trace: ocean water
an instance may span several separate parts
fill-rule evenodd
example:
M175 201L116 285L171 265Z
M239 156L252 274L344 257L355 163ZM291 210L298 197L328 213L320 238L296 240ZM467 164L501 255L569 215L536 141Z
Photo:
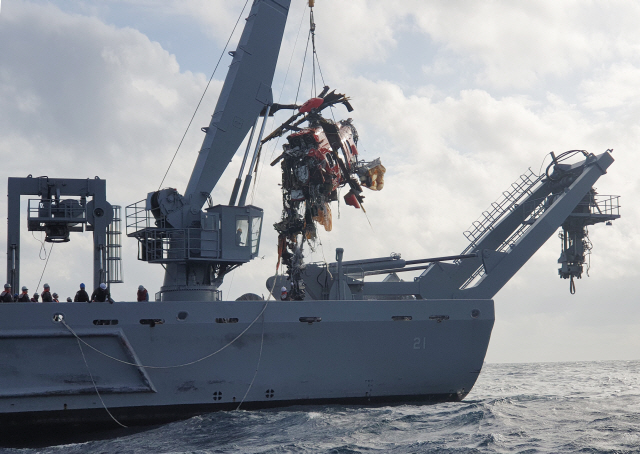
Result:
M4 453L333 453L640 453L640 361L608 361L600 362L513 364L486 364L475 387L463 402L428 405L406 405L371 408L354 406L294 407L282 410L217 412L131 434L121 433L115 438L42 448L18 449L0 449Z

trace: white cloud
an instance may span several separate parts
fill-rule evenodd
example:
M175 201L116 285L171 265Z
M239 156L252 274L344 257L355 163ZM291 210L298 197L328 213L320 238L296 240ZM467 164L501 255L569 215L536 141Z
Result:
M523 89L531 88L548 77L561 78L576 75L589 70L600 62L634 55L637 59L638 31L632 19L640 14L637 4L626 2L556 2L546 1L519 3L458 1L452 2L431 2L409 1L395 5L413 18L421 29L448 52L440 57L448 61L454 58L471 64L478 63L480 68L476 75L476 82L493 87L513 87ZM435 65L444 66L438 59Z
M612 64L609 68L598 70L593 78L584 81L581 85L581 89L584 107L593 110L604 110L614 108L626 107L626 109L631 109L637 112L639 101L640 90L637 83L640 73L640 68L628 62Z

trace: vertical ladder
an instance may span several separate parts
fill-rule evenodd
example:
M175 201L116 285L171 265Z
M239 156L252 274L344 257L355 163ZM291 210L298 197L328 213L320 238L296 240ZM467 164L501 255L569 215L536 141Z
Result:
M121 224L121 207L116 205L112 205L114 214L112 223L108 226L107 235L106 279L107 284L116 283L123 283L122 265Z

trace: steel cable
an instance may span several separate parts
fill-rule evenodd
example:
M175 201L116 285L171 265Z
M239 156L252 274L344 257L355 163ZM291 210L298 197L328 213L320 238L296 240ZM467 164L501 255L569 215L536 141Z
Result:
M191 118L179 144L158 188L160 190L165 179L173 163L182 144L191 125L200 106L209 86L220 63L224 55L228 45L243 14L249 0L246 1L241 12L225 45L217 63L201 97Z

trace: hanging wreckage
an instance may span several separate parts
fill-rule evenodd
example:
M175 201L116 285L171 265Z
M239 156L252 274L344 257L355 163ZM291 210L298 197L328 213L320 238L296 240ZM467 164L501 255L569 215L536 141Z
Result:
M378 158L370 162L360 160L357 148L358 134L351 118L336 122L323 118L321 111L337 104L343 104L350 113L353 109L345 95L336 93L325 86L319 97L312 98L298 108L298 113L291 117L262 141L262 143L280 136L289 130L295 131L287 136L287 143L283 145L283 153L272 162L272 167L281 161L283 206L282 219L273 226L278 233L278 260L286 266L290 288L288 300L301 300L305 298L304 284L301 274L303 266L303 243L315 240L317 235L317 224L322 225L327 232L332 230L331 202L338 200L338 189L348 185L350 190L344 196L345 204L364 209L363 204L362 186L375 190L383 189L385 168ZM299 126L305 122L309 124L303 128Z

